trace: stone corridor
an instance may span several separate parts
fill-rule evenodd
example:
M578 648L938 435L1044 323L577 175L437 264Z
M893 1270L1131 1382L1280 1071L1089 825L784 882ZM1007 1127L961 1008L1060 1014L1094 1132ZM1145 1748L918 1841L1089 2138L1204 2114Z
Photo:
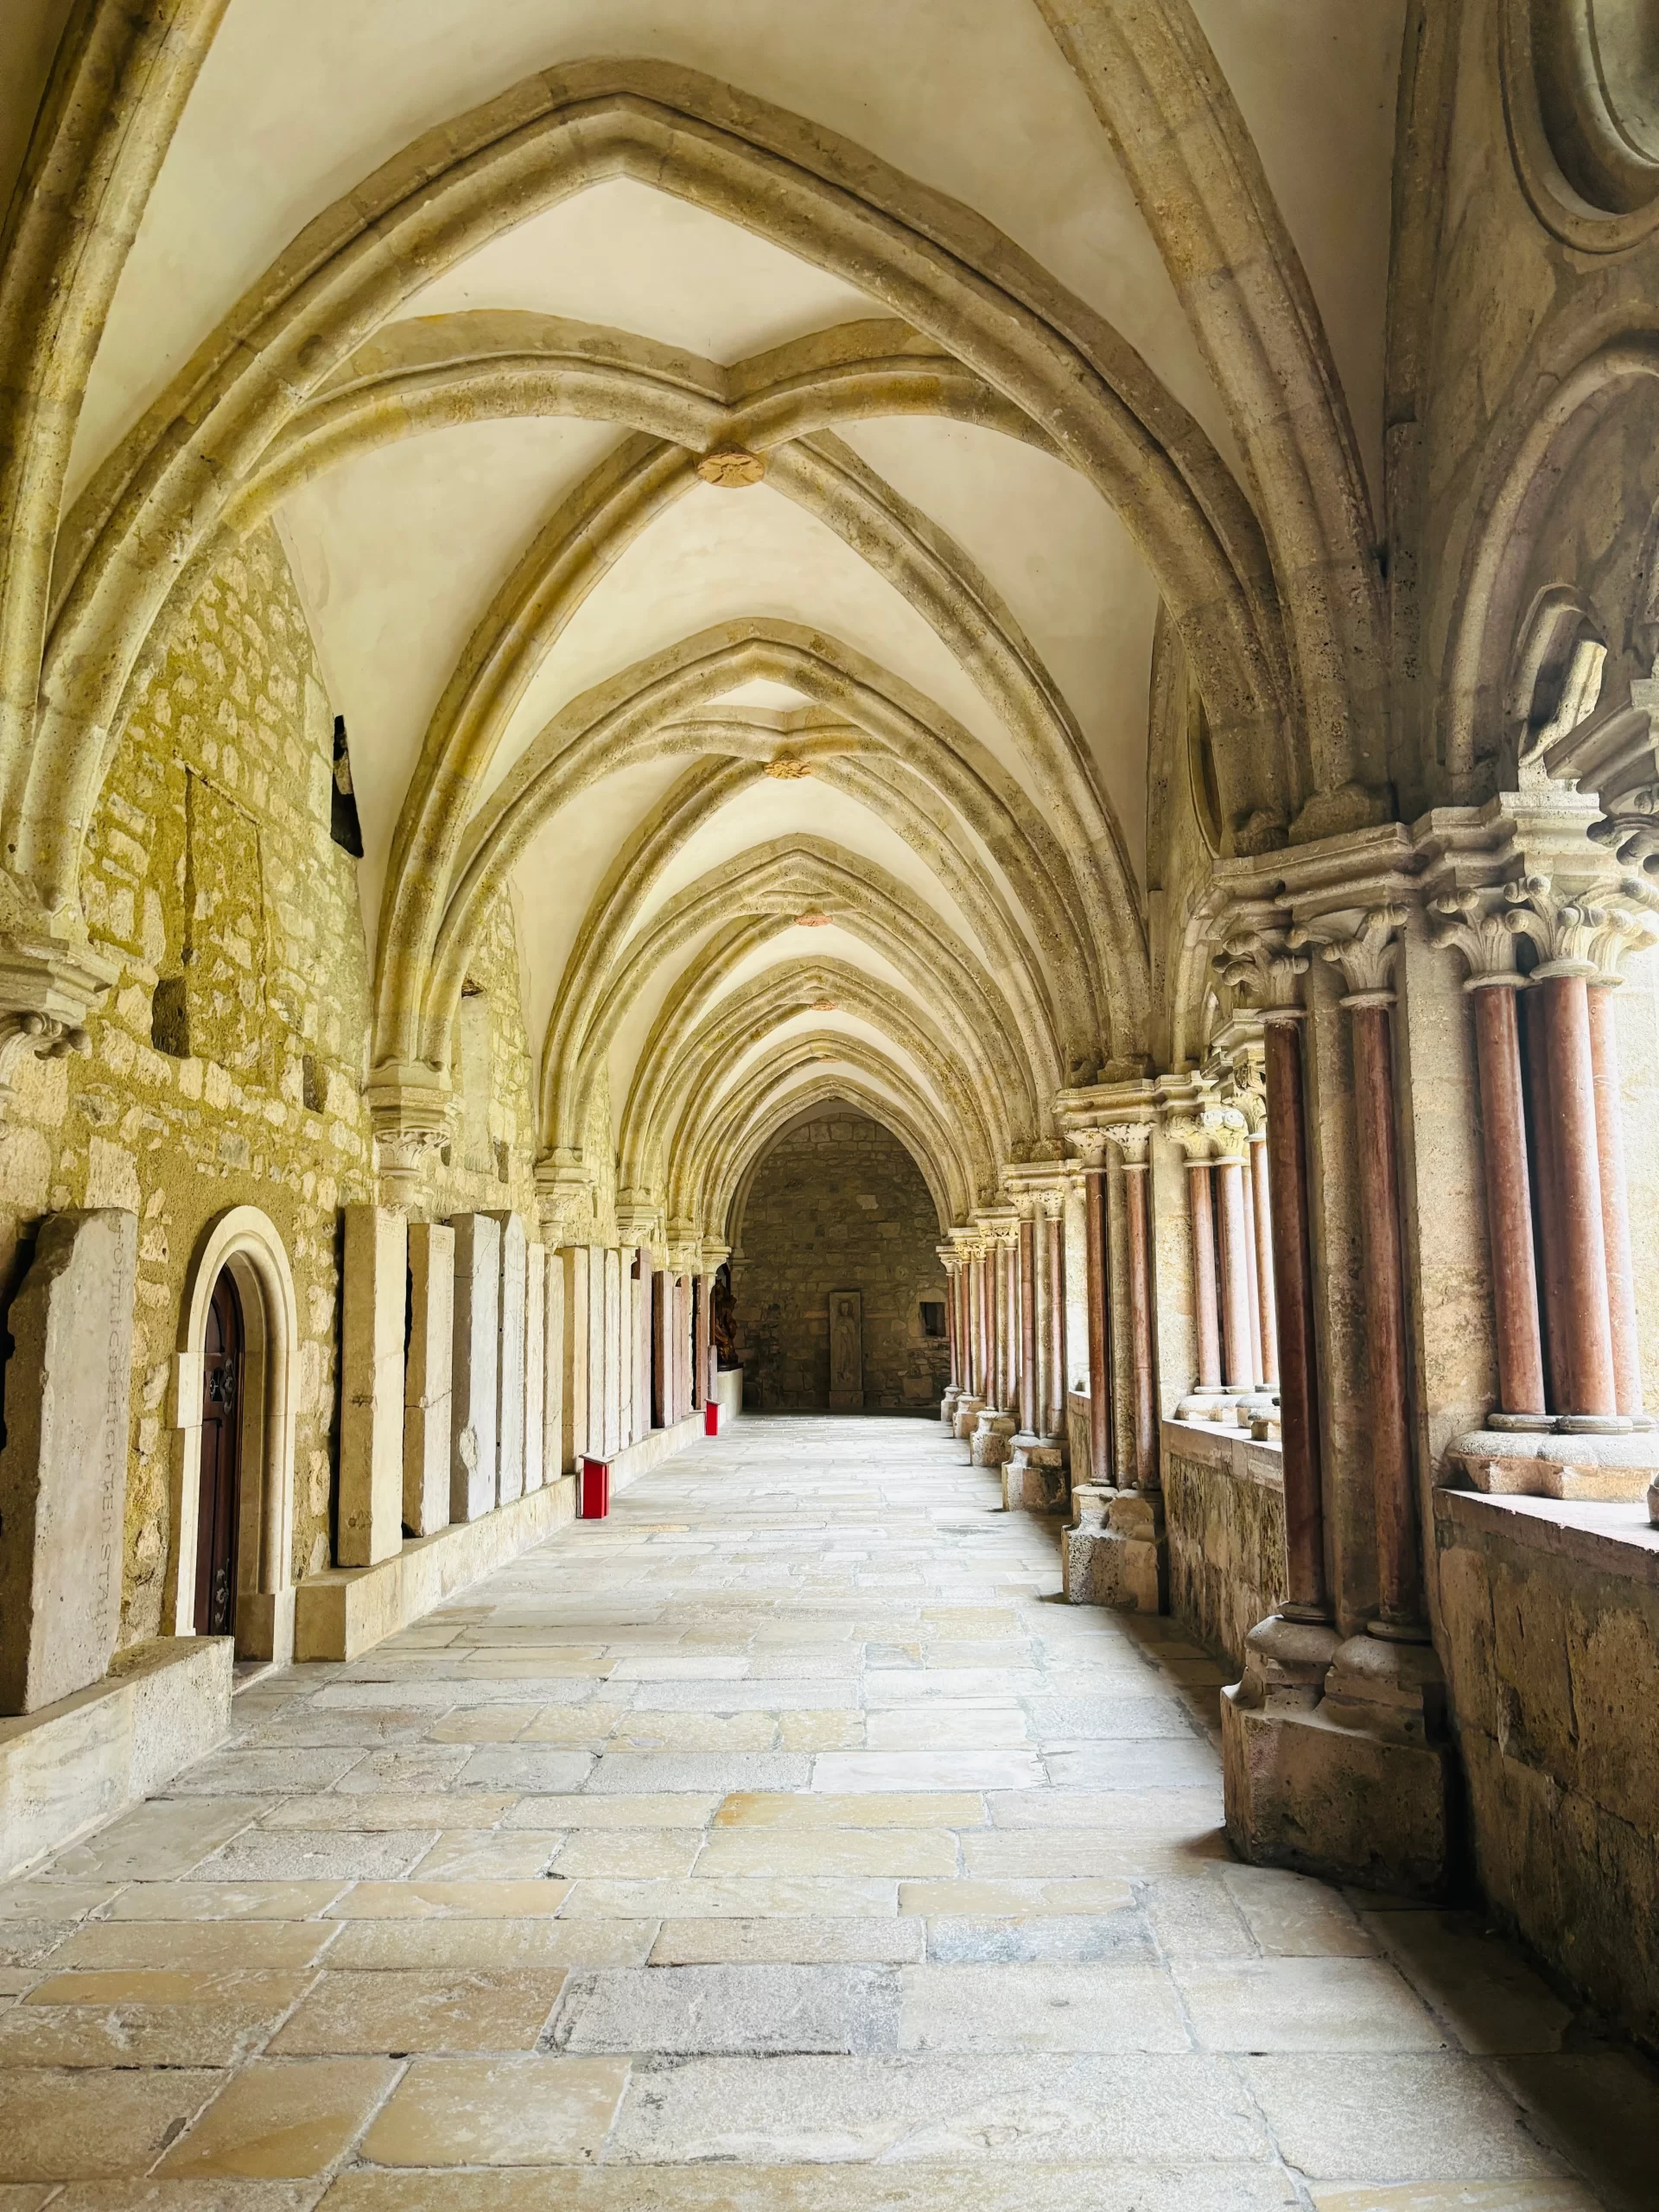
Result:
M134 1813L1 1893L0 2208L212 2212L514 2212L518 2209L1086 2212L1582 2212L1651 2204L1659 2097L1477 1920L1402 1909L1230 1859L1212 1726L1222 1670L1167 1622L1062 1603L1054 1522L1001 1510L1000 1480L918 1421L751 1418L639 1481L602 1524L574 1524L358 1662L269 1673L239 1692L232 1739Z

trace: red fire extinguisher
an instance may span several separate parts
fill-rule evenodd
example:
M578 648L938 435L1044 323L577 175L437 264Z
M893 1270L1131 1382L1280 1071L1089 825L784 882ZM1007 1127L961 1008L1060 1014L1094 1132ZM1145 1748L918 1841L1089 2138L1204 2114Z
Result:
M610 1464L605 1459L584 1456L581 1460L578 1473L577 1517L583 1519L601 1519L608 1516Z

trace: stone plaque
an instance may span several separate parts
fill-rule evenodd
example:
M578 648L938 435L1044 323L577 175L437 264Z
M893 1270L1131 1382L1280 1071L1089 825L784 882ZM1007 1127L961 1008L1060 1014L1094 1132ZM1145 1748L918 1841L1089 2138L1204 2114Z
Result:
M864 1403L861 1323L861 1292L843 1290L831 1293L829 1303L830 1410L861 1410Z
M12 1303L8 1325L14 1344L5 1375L6 1445L0 1455L0 1712L15 1715L40 1710L104 1678L113 1654L120 1616L137 1243L135 1214L113 1208L58 1213L41 1224L34 1259Z

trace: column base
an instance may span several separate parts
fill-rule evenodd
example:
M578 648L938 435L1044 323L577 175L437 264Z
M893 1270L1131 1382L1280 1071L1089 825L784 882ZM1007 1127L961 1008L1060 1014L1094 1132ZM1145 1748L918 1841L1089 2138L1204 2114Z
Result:
M1452 1751L1445 1732L1445 1684L1432 1648L1360 1637L1342 1643L1332 1628L1287 1622L1276 1615L1249 1632L1243 1680L1220 1693L1225 1815L1228 1839L1245 1860L1435 1902L1446 1897L1452 1882Z
M969 1442L969 1464L982 1467L1001 1467L1011 1458L1014 1447L1013 1440L1018 1427L1017 1416L987 1407L979 1413Z
M1231 1424L1236 1421L1239 1403L1256 1394L1220 1389L1204 1389L1189 1393L1179 1401L1175 1410L1175 1419L1192 1421L1206 1421Z
M1069 1603L1154 1614L1167 1611L1167 1548L1162 1499L1156 1494L1081 1484L1071 1492L1079 1521L1062 1536L1063 1592Z
M972 1438L979 1414L984 1409L986 1402L982 1398L963 1393L957 1400L952 1432L957 1440L967 1441Z
M1659 1480L1659 1442L1651 1433L1580 1433L1553 1430L1483 1429L1459 1437L1447 1451L1447 1461L1472 1488L1487 1495L1531 1496L1579 1502L1639 1502Z
M940 1424L948 1435L954 1435L954 1421L957 1404L963 1394L959 1386L949 1385L941 1395Z
M1656 1481L1649 1489L1647 1495L1647 1502L1651 1524L1659 1527L1659 1481Z
M1063 1514L1069 1510L1070 1493L1066 1445L1064 1438L1018 1432L1013 1439L1013 1454L1003 1468L1003 1499L1006 1510L1021 1510L1046 1515Z

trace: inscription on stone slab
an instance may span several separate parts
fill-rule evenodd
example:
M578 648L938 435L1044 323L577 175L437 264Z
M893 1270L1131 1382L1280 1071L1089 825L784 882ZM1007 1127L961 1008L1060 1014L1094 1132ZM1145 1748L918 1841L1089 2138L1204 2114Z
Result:
M136 1216L112 1207L52 1215L40 1227L35 1257L12 1303L8 1325L14 1345L5 1374L6 1446L0 1456L0 1713L35 1713L102 1679L112 1657L120 1617L137 1238Z

